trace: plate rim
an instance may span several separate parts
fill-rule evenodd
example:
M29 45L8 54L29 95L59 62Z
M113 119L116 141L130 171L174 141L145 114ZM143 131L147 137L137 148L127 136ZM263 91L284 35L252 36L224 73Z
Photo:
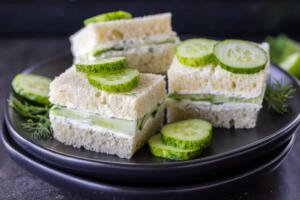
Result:
M275 140L279 137L283 135L296 126L300 123L300 113L292 120L288 122L288 124L280 129L265 137L243 146L239 147L235 149L220 153L216 155L212 155L207 157L202 157L184 161L175 161L160 163L135 163L112 161L100 160L88 158L79 157L75 155L71 155L67 154L47 148L34 142L24 137L20 134L17 131L14 127L9 116L9 111L10 107L7 101L5 102L4 119L6 124L9 131L18 136L30 145L33 145L38 148L42 151L45 152L45 151L49 152L55 156L59 155L72 160L74 162L79 162L94 163L102 165L121 167L127 168L128 167L144 168L163 167L182 167L203 164L203 165L208 164L217 160L221 161L233 156L238 155L245 153L269 143ZM49 62L53 62L58 60L65 59L71 55L65 54L39 63L27 68L21 72L27 73L31 73L32 71L42 67ZM300 93L300 86L295 78L272 62L271 65L284 74L290 78L297 91ZM6 99L8 99L11 94L12 88L8 91Z
M207 183L197 183L186 185L173 186L161 187L130 186L117 184L108 183L92 180L63 171L50 166L27 154L22 152L24 150L19 150L15 148L13 144L12 145L7 136L10 133L6 133L2 130L1 136L0 136L3 143L10 156L12 157L18 154L18 157L22 157L23 160L27 160L27 162L34 163L45 171L51 171L51 173L60 174L59 176L66 177L70 180L74 182L84 182L85 185L91 185L95 187L104 189L109 190L112 194L116 192L122 192L126 191L126 193L133 194L140 193L154 195L157 193L170 194L168 193L176 191L176 193L183 192L191 192L197 190L201 190L222 186L226 184L235 182L241 179L248 178L263 172L265 173L273 170L283 163L289 153L293 148L296 136L297 135L293 134L290 140L284 148L280 153L261 165L254 167L249 170L248 169L244 172L240 172L239 174L217 180L211 181ZM17 161L14 159L15 163ZM31 171L27 169L31 173Z

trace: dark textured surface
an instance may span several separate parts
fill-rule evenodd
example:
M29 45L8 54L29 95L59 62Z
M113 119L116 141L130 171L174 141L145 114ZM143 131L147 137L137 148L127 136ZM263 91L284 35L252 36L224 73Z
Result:
M298 135L294 147L281 167L272 173L258 179L253 182L233 188L226 194L217 199L240 200L238 199L253 200L283 200L281 199L289 200L300 199L300 138ZM1 102L5 101L5 95L9 88L9 84L11 79L14 74L31 65L54 56L63 54L68 52L69 47L68 42L65 38L63 39L50 38L40 39L29 38L25 39L20 39L8 40L0 39L0 80ZM41 199L45 200L60 199L84 199L78 195L63 191L50 185L37 177L33 174L28 173L14 163L8 156L4 150L2 144L0 144L0 180L1 184L0 191L0 199ZM1 113L3 109L1 106Z
M134 16L141 16L161 12L173 12L173 24L176 31L181 34L194 33L218 37L226 35L228 37L246 37L253 34L262 36L270 34L286 33L293 36L299 36L300 32L300 19L299 15L300 11L300 0L245 0L241 1L231 0L148 0L88 0L28 0L24 1L20 0L0 0L0 27L6 27L0 29L0 35L7 36L16 35L20 36L43 35L63 35L70 34L81 27L83 19L104 12L122 9L132 12Z

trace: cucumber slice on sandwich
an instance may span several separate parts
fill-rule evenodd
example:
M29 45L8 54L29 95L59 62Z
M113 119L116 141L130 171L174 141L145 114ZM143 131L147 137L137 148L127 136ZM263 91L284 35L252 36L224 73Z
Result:
M127 92L131 90L137 86L138 84L140 74L138 70L136 69L130 68L126 68L118 72L112 74L102 73L96 73L88 74L88 80L90 84L99 89L104 90L110 92L118 93L121 92Z
M207 147L210 143L212 136L212 125L208 122L204 120L198 119L187 119L189 120L185 120L172 123L166 125L161 129L162 139L164 143L164 144L182 149L194 149L196 148L201 149Z
M214 62L213 48L217 41L209 39L200 38L198 39L192 39L186 40L179 44L176 49L176 54L177 58L181 64L188 66L193 66L193 67L206 65Z
M110 73L118 71L128 66L128 64L125 57L114 57L110 58L107 58L99 59L92 61L87 61L89 60L84 61L80 61L80 62L75 64L77 72L78 71L88 73Z
M109 12L94 16L95 17L88 18L84 20L83 24L86 26L91 23L105 22L109 21L125 19L130 19L132 18L132 14L128 12L120 10L118 11Z
M110 44L106 44L104 45L100 45L94 48L94 50L92 52L92 56L96 57L99 56L104 53L110 51L115 50L117 49L113 46L115 45Z
M267 53L257 45L251 42L240 40L229 39L218 43L215 45L213 51L215 56L220 63L222 68L233 73L246 74L251 74L256 73L265 68L268 58Z
M200 155L201 151L201 149L181 149L171 146L169 146L163 143L161 139L161 135L160 134L156 134L149 139L148 143L152 154L158 157L166 158L176 160L188 160L196 157Z
M51 80L48 78L43 76L31 74L19 74L14 77L14 78L12 82L12 87L14 92L20 96L26 99L42 105L48 105L49 103L49 97L48 95L49 91L49 87Z

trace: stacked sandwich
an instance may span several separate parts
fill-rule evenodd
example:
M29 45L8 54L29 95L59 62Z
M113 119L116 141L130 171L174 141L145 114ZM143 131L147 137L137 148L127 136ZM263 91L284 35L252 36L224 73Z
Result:
M84 63L79 63L73 66L52 81L50 85L50 101L54 106L49 113L54 138L67 145L71 145L75 147L83 147L86 149L98 152L117 155L122 158L129 158L147 141L149 137L157 132L162 127L164 112L164 101L166 93L166 87L164 76L151 74L140 74L136 69L128 67L125 57L115 57L99 60L98 62Z
M176 48L176 55L168 72L169 99L168 110L168 119L170 122L189 118L202 118L212 122L213 126L220 127L251 128L255 127L258 114L261 108L269 69L268 46L266 43L260 44L239 40L231 40L217 41L206 39L191 39L183 42Z
M84 27L70 37L71 45L71 50L76 62L79 60L93 60L110 57L121 56L126 56L130 66L136 68L142 72L161 73L165 74L167 71L172 61L175 51L175 46L178 40L176 33L172 31L171 22L171 14L168 13L132 18L131 14L123 11L116 12L106 13L84 20Z

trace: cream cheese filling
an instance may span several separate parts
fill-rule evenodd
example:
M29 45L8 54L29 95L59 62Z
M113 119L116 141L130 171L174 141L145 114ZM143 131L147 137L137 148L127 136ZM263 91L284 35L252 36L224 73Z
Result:
M165 106L164 102L163 104L159 104L153 108L150 112L144 115L141 119L133 120L129 120L103 116L97 114L69 108L60 106L53 106L50 111L50 117L59 117L65 120L75 120L83 124L93 126L98 126L105 129L111 130L120 134L124 134L128 136L132 136L141 131L146 123L150 120L156 117L156 113L164 111Z

